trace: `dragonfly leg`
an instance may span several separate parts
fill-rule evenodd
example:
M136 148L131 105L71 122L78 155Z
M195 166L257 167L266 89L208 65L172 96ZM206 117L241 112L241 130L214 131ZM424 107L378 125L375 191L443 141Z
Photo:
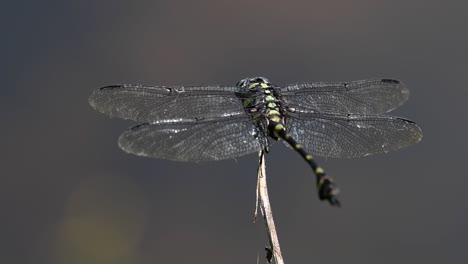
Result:
M333 179L325 173L324 169L317 164L313 158L313 156L306 152L302 147L291 135L287 133L283 124L279 123L271 124L270 131L273 131L273 136L278 137L283 139L301 155L311 167L313 171L316 176L316 181L319 198L321 200L326 200L333 206L340 206L340 202L337 198L339 191Z

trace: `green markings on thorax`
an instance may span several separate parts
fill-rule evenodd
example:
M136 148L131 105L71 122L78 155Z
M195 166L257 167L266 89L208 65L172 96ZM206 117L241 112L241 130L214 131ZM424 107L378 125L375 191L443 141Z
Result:
M282 115L280 112L279 103L278 105L278 100L274 95L272 88L270 85L264 83L260 83L261 88L263 88L263 102L265 103L266 109L265 115L269 120L280 124L281 123ZM273 134L275 133L275 129L272 130Z
M262 88L270 88L270 86L268 84L260 82L253 82L255 83L251 83L248 88L251 89L253 89L257 87L258 86L260 86Z
M275 115L276 116L273 116L269 117L270 120L276 122L280 122L281 120L281 118L280 117Z
M279 111L274 108L273 109L269 109L268 113L267 114L268 117L280 116L281 115Z
M265 101L268 102L272 102L276 101L276 98L275 97L271 95L267 95L265 98Z
M254 101L254 98L250 97L252 98L248 98L243 101L243 107L246 108L250 106Z
M260 84L257 82L253 83L252 82L249 86L249 89L252 89L258 86Z

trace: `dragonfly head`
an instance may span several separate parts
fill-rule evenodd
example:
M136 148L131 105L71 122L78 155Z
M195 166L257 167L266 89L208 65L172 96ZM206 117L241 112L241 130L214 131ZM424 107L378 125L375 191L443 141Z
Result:
M239 81L236 85L236 86L241 87L249 87L251 84L256 83L261 83L270 84L269 80L267 78L263 77L250 77L243 79Z

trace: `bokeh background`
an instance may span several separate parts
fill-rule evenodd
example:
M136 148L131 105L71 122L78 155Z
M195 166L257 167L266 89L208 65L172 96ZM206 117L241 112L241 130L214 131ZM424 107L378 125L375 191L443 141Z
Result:
M196 164L155 160L128 155L118 149L116 141L120 133L134 123L109 118L93 110L86 101L94 88L117 83L136 83L160 85L230 85L247 76L265 76L278 85L304 81L343 81L374 77L396 78L404 81L411 91L410 101L393 113L415 120L424 130L424 140L419 144L397 152L358 159L318 160L340 185L343 207L338 210L318 201L312 171L298 155L281 144L275 145L267 158L270 196L286 263L466 263L468 256L468 199L466 170L467 134L466 102L468 98L468 21L466 1L418 0L355 1L293 0L120 1L51 1L3 1L0 10L1 41L0 86L1 145L0 158L0 263L117 263L256 263L258 254L263 264L267 239L263 223L252 224L255 200L257 158L255 154L235 160Z

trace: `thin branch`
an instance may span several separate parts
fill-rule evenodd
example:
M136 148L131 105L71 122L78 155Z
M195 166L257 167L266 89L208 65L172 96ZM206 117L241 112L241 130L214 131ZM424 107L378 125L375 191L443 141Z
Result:
M284 264L283 257L282 257L278 238L274 222L271 208L268 194L266 178L266 167L265 163L264 152L260 150L259 155L259 162L257 184L257 192L256 207L254 215L254 222L256 221L258 210L259 205L266 226L270 244L270 248L266 247L267 255L267 259L270 264L273 256L276 264Z

